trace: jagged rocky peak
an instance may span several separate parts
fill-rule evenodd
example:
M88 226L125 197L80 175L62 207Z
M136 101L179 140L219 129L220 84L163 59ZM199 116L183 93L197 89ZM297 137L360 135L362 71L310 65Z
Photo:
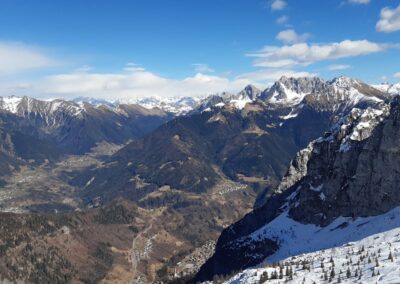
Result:
M330 81L325 81L321 78L315 77L289 78L284 76L273 85L273 86L262 93L261 98L273 105L288 107L293 107L304 103L320 110L324 110L334 112L345 112L356 106L364 108L371 104L374 104L389 100L388 94L359 80L344 77L336 78Z
M300 78L282 76L277 83L284 86L287 89L295 92L300 94L303 93L310 93L315 92L315 91L325 87L326 83L324 80L318 77L298 77Z
M246 98L246 97L252 100L254 100L258 98L260 96L261 92L258 88L253 85L249 84L243 90L238 93L238 96L241 97Z
M298 78L290 77L283 76L270 88L264 91L262 95L262 98L266 99L269 103L291 105L300 103L306 95L313 94L324 93L329 92L329 85L323 80L317 77L302 77Z

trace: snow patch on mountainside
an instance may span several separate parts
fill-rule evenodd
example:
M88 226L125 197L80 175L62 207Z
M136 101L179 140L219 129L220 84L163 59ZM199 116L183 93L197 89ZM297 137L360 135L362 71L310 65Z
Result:
M229 102L230 104L234 105L234 107L240 110L244 108L247 103L252 103L250 102L254 101L249 98L248 97L244 98L234 99Z
M277 104L284 104L289 106L292 105L299 104L304 98L307 94L308 93L298 93L288 88L283 84L281 84L281 88L282 88L281 92L275 91L274 92L269 100L270 103Z
M16 113L18 110L18 106L22 99L23 98L13 96L10 96L6 97L0 97L0 108L12 113Z
M286 263L286 267L290 265L294 272L292 280L285 276L278 280L268 280L272 283L280 283L284 280L289 280L284 283L328 283L323 274L330 276L332 270L334 270L332 283L338 283L339 275L342 283L399 283L400 275L400 208L396 208L386 213L378 216L353 219L349 217L342 217L338 218L328 226L324 227L308 224L301 224L289 218L286 211L272 222L252 234L253 239L267 238L277 241L281 247L276 253L266 259L264 263L253 269L248 269L226 282L230 284L249 283L259 283L263 273L268 272L270 278L274 271L279 275L279 267L272 267L270 263L277 262Z

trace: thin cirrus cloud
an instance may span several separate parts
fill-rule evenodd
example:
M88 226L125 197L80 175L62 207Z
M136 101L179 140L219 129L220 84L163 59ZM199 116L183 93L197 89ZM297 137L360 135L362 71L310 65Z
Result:
M196 72L203 73L211 73L216 72L206 64L202 63L194 63L196 64L192 64L192 65L194 68Z
M271 9L274 11L279 11L285 9L285 8L287 5L287 3L283 0L272 0L271 3Z
M284 25L287 24L289 19L288 16L284 15L280 17L275 21L280 25Z
M400 30L400 5L396 8L392 9L388 7L386 7L382 9L380 14L380 18L376 26L377 31L382 32L389 33L393 32L398 31Z
M45 68L52 67L57 65L57 61L47 55L44 51L39 48L21 43L17 42L0 42L0 74L14 74L24 72L35 69Z
M393 77L397 79L400 79L400 72L398 72L394 74Z
M279 32L275 39L277 39L287 44L298 43L305 42L310 36L311 35L307 33L303 34L297 34L295 30L291 29L287 29L289 30L286 30Z
M138 64L130 62L128 63L127 63L123 70L128 72L132 72L145 71L145 69Z
M350 65L342 64L334 64L336 65L332 65L328 66L328 70L333 71L343 70L350 69L351 67Z
M329 60L366 55L383 51L390 47L390 45L377 43L366 40L358 40L354 41L350 40L343 40L345 41L322 44L316 44L300 43L278 47L279 46L267 46L255 53L248 54L248 56L256 58L254 64L256 66L262 67L279 68L298 65L303 65L305 66L320 61Z
M368 4L372 1L368 0L348 0L348 3L351 4Z

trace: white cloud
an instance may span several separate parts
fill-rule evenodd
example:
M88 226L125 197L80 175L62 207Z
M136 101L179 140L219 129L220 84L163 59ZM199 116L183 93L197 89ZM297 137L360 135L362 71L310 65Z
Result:
M348 3L353 4L369 4L370 2L370 0L348 0Z
M288 16L284 15L284 16L279 17L276 21L278 24L283 25L287 23L289 19Z
M50 67L56 64L55 60L46 55L44 51L43 51L38 48L21 43L15 42L0 42L0 74L13 74L30 70L35 69Z
M271 5L271 9L275 11L282 10L287 6L287 3L283 0L272 0Z
M328 60L365 55L380 52L390 47L388 45L371 42L367 40L359 40L355 41L349 40L343 40L345 41L323 44L313 44L301 43L279 47L275 46L266 46L261 50L247 56L255 57L255 66L268 67L279 67L299 65L308 65L314 62Z
M394 74L393 77L399 79L400 79L400 72L398 72Z
M287 44L288 44L304 42L311 36L308 33L302 34L301 35L296 33L295 30L291 29L287 29L289 30L286 30L279 32L275 39L277 39Z
M89 70L93 70L91 69L93 68L88 65L82 65L82 66L76 69L75 72L80 73L85 73L91 71Z
M376 25L376 29L380 32L384 32L388 33L398 31L400 30L400 4L398 7L394 9L390 9L389 7L386 7L382 9L380 15L380 19Z
M131 72L145 71L146 70L142 67L139 66L141 65L134 63L130 62L128 63L127 63L124 69L124 71Z
M262 89L271 84L282 76L295 77L313 76L316 75L306 72L299 72L288 69L265 69L240 75L230 79L221 75L211 75L202 73L198 73L192 76L181 79L173 79L162 77L148 71L136 71L128 72L124 71L112 73L97 73L93 71L83 72L74 72L48 76L38 81L26 82L16 82L13 84L0 83L0 95L26 95L47 98L71 98L82 96L100 98L114 100L118 99L128 101L131 99L154 96L167 97L202 96L226 91L229 92L237 92L244 88L247 84L252 84Z
M172 79L159 76L149 71L133 71L127 72L103 73L89 72L74 72L49 76L41 80L23 84L24 88L17 87L16 83L12 88L9 86L1 86L0 95L9 95L8 91L13 90L18 95L34 95L44 97L56 97L71 98L79 96L84 96L108 99L118 99L127 100L136 98L153 96L170 97L195 96L207 95L213 93L228 91L235 92L240 90L248 84L255 84L261 86L257 82L245 77L239 77L231 79L220 76L215 76L199 73L189 77L181 79Z
M196 72L201 73L212 73L215 71L206 64L202 63L196 63L191 65L194 66Z
M328 66L328 70L332 71L343 70L350 69L351 67L350 65L338 64L334 64L336 65L332 65Z

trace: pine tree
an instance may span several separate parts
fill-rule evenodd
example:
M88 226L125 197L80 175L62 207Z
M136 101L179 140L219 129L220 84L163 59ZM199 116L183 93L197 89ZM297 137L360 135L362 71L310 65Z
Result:
M351 272L349 267L346 272L346 277L349 278L351 277Z
M392 263L394 260L391 250L388 258L388 259L391 260Z
M335 272L333 268L332 269L330 273L330 277L333 279L335 276Z
M279 279L283 279L283 270L281 267L279 270Z
M268 278L269 280L268 273L266 270L265 272L263 272L260 278L260 283L264 283L267 282Z

